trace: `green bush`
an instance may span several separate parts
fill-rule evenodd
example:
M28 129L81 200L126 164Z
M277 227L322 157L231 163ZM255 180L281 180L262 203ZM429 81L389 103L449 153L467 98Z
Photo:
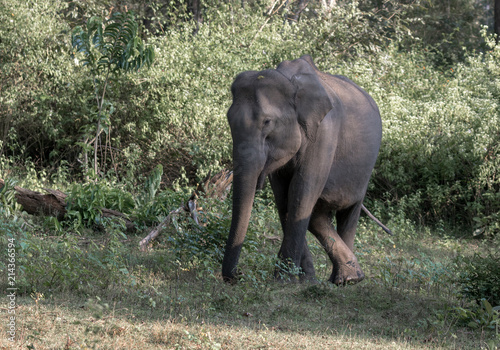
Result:
M354 79L372 94L380 107L384 126L384 135L378 161L369 191L369 197L386 199L391 207L400 206L416 223L433 224L445 221L469 230L472 235L473 228L490 235L498 233L498 217L500 209L499 155L500 133L499 106L498 102L500 77L498 62L500 49L485 34L485 39L489 40L493 49L485 54L470 54L466 62L458 64L444 72L432 66L431 57L422 50L416 50L405 53L394 51L379 56L374 64L360 62L349 68Z
M2 0L0 4L0 53L0 68L2 76L0 83L0 113L2 117L0 123L0 154L11 156L18 156L25 159L31 156L41 165L49 168L49 163L56 167L62 159L70 160L74 159L74 146L77 141L75 132L79 126L74 120L85 114L80 98L82 75L77 72L73 60L69 59L70 38L68 34L69 28L60 11L65 8L67 3L63 1L39 1L32 3L19 1L13 2Z
M472 257L462 257L456 258L456 264L459 276L458 282L461 288L461 293L467 300L480 302L482 298L486 300L493 306L500 306L500 255L498 251L491 251L486 254L475 253Z
M69 191L70 193L66 200L67 204L67 213L66 218L70 221L72 221L75 228L86 226L92 226L100 223L101 219L102 209L105 208L119 211L126 215L132 214L134 207L134 200L131 194L115 183L106 181L94 181L84 184L74 183Z

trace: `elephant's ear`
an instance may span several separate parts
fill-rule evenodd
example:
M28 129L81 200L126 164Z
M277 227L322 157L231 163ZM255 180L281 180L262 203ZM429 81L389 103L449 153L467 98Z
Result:
M292 83L296 86L295 105L299 123L305 131L307 138L312 141L315 140L318 128L321 122L326 115L333 107L331 100L327 93L321 84L316 74L300 74L292 77Z

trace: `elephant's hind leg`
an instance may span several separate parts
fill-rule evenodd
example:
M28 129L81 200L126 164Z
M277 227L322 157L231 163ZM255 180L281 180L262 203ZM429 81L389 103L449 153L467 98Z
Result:
M337 231L340 236L349 248L353 251L354 241L357 225L359 220L362 202L360 202L351 207L347 209L337 211L336 214Z
M320 242L326 251L333 265L333 270L331 275L329 281L337 285L360 282L365 276L353 252L335 230L332 223L332 216L330 211L326 208L318 204L313 213L309 225L309 229L316 237Z

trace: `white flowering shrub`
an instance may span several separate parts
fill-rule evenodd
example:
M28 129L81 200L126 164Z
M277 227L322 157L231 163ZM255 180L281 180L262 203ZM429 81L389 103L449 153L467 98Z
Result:
M490 48L488 52L468 55L467 61L442 70L434 68L423 51L416 50L405 53L390 51L379 56L376 61L359 63L349 69L356 80L372 94L380 107L384 126L383 142L373 180L370 195L380 199L384 198L393 206L403 206L404 211L413 219L422 223L435 223L446 221L473 228L475 234L494 234L499 231L500 197L500 106L498 102L500 94L499 46L484 33Z

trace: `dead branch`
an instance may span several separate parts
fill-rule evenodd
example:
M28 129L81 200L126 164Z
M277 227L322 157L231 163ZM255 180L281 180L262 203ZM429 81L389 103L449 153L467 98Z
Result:
M177 215L183 211L185 207L180 207L175 210L171 211L165 219L144 238L140 241L139 245L141 251L147 251L149 245L151 241L155 239L168 225L172 219L173 216Z
M169 225L174 215L178 215L183 212L189 212L195 223L199 226L203 226L199 221L197 202L198 194L204 193L205 197L214 198L221 200L225 199L230 190L233 178L233 172L228 170L223 170L212 177L208 174L203 184L199 185L197 189L188 200L185 205L170 212L167 217L144 238L140 241L139 245L140 251L146 251L153 240L160 235L163 230Z
M46 190L50 194L44 194L19 187L15 185L14 189L16 192L15 196L16 200L23 208L28 213L34 215L39 215L54 216L62 221L66 213L66 206L65 199L67 195L60 191L54 190ZM5 184L4 180L0 178L0 188L4 186Z

